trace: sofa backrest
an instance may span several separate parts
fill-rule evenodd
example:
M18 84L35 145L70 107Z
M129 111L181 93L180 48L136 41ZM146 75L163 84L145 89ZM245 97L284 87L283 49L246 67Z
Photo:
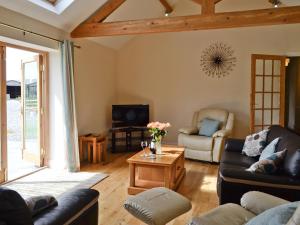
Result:
M221 122L220 129L224 129L226 125L228 117L228 111L227 111L223 109L215 109L205 108L207 109L202 109L194 114L192 125L195 127L200 128L200 123L203 119L207 118L220 121Z
M281 151L285 149L287 150L287 152L283 165L284 171L289 175L295 177L300 177L300 136L293 132L289 130L278 125L270 126L270 130L267 137L267 142L269 143L276 138L279 137L281 138L279 142L277 147L277 151Z

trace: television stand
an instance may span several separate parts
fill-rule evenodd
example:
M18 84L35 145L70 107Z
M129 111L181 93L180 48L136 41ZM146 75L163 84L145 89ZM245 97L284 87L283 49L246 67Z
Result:
M130 127L119 127L111 128L110 130L112 134L112 139L111 137L112 144L111 142L112 153L123 152L127 152L140 150L140 148L138 149L133 149L132 142L132 132L140 132L140 136L138 137L142 142L145 138L145 131L149 130L148 129L147 127L137 127L134 126ZM121 138L117 138L116 135L118 133L125 133L125 141L126 145L125 146L125 151L118 151L116 148L116 141L123 139Z

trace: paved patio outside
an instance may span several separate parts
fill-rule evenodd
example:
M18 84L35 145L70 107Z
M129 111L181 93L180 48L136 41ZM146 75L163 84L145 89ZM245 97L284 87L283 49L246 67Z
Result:
M32 163L26 161L22 159L22 139L21 128L22 130L21 121L21 99L9 99L7 102L7 114L8 148L7 147L8 155L8 180L11 180L31 172L39 168ZM26 143L29 148L33 149L37 149L37 141L34 139L27 139Z

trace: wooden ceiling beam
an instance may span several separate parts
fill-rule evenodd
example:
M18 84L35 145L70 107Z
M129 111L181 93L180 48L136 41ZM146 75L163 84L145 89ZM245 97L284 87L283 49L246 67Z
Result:
M202 15L213 14L215 13L215 5L214 1L210 0L202 0L201 11Z
M123 35L146 34L152 33L173 32L216 29L242 27L261 26L270 25L287 24L300 23L300 6L295 6L293 7L289 7L265 9L234 12L227 12L204 15L200 15L176 17L128 21L103 23L82 24L72 31L71 35L73 38L92 37L106 36Z
M173 10L172 6L166 1L168 0L159 0L161 3L165 8L165 13L169 13L168 14L172 12Z
M204 0L191 0L198 4L202 5L203 1ZM222 1L223 0L215 0L213 1L215 5L216 4Z
M103 21L112 13L123 4L126 0L109 0L104 4L90 17L84 22L88 23L98 23Z

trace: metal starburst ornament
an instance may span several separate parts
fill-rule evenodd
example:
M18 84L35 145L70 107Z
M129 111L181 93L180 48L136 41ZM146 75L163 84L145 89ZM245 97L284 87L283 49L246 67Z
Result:
M203 51L201 58L201 64L202 69L208 76L213 77L221 78L227 75L232 71L236 61L236 57L234 57L234 53L233 49L229 46L223 43L218 42L211 45Z

